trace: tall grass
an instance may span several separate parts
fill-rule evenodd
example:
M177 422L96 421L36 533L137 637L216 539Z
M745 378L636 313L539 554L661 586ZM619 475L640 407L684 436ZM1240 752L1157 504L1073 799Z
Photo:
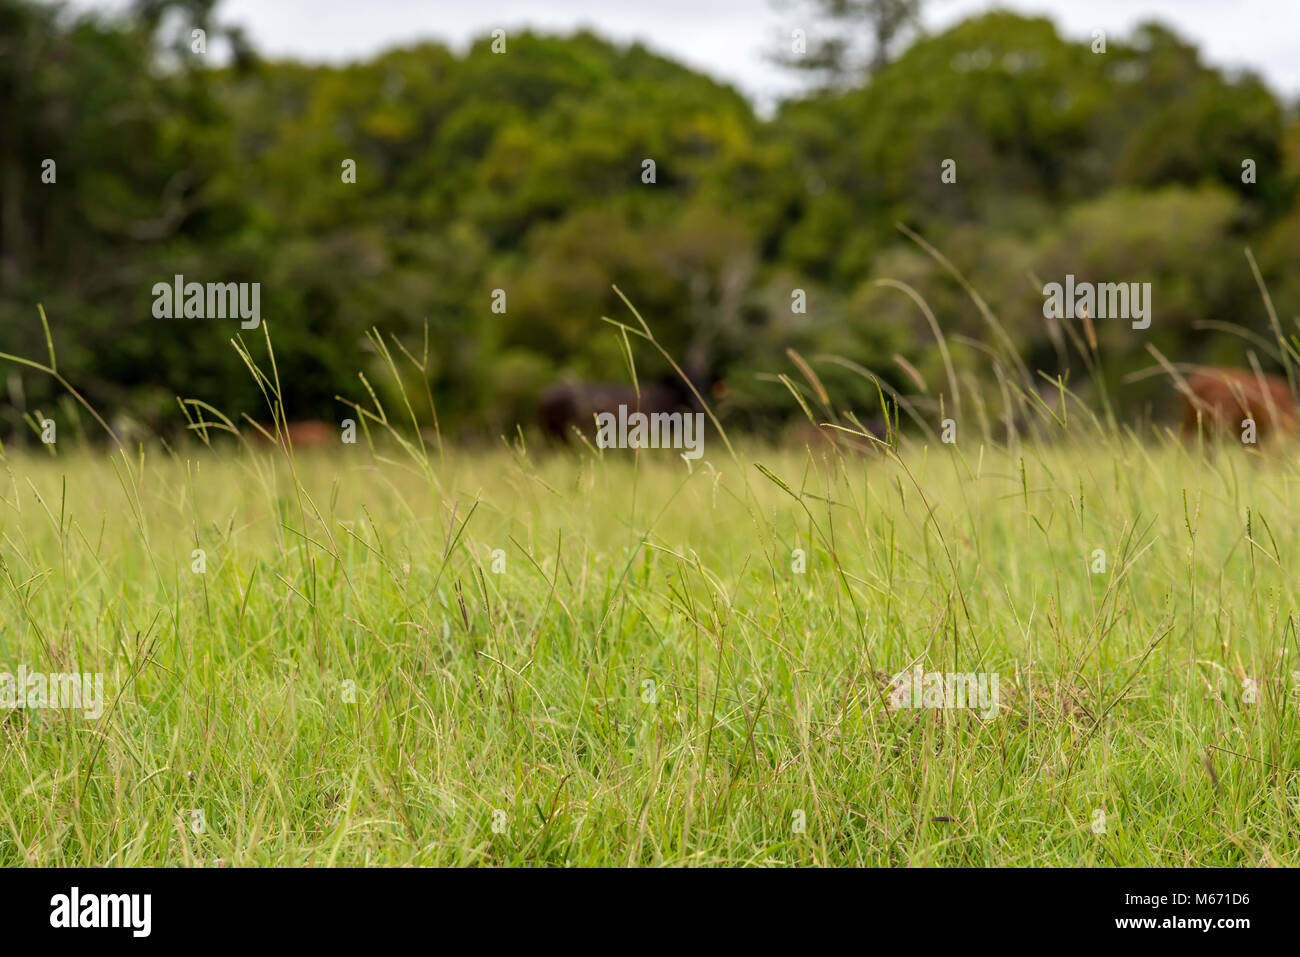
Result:
M830 440L807 449L772 449L712 430L703 459L690 464L669 450L540 449L519 436L497 451L466 452L419 436L437 409L386 411L364 378L360 442L326 451L292 449L269 340L265 362L237 343L271 410L270 451L236 439L252 432L203 403L183 401L194 441L106 452L65 441L53 456L9 448L0 472L0 671L104 672L109 702L98 721L72 710L0 710L0 865L538 864L555 865L1300 865L1300 700L1298 472L1287 456L1181 442L1161 432L1141 440L1073 397L1050 411L1017 358L992 351L1010 437L1001 442L977 390L949 390L968 404L956 445L938 442L932 427L899 433L900 411L933 426L909 399L881 392L886 434L870 435L855 415L836 412L811 363L791 353L802 380L780 378ZM999 711L986 721L970 710L892 708L891 678L918 665L926 671L998 674ZM636 325L616 323L631 362L634 337L659 347L636 311ZM376 336L376 354L399 376L391 350ZM967 285L992 329L998 322Z
M1297 864L1297 690L1296 475L1280 464L1118 439L1083 447L919 447L891 457L741 448L688 469L672 452L452 453L433 476L365 444L286 457L225 447L134 459L79 452L53 458L10 454L0 484L0 667L105 672L109 706L97 722L71 711L0 711L0 862L7 864L947 864ZM1002 710L988 722L967 711L888 708L888 679L917 662L927 670L999 673ZM194 549L206 552L206 574L192 572ZM794 549L806 551L806 572L792 571ZM1105 833L1092 832L1095 810L1105 809Z

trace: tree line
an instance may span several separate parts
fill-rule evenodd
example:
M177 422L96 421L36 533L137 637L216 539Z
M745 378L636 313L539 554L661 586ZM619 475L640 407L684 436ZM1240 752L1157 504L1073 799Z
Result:
M1152 347L1174 362L1241 362L1252 349L1266 368L1277 359L1261 281L1291 335L1300 306L1300 128L1293 110L1257 76L1209 66L1192 44L1156 22L1121 37L1063 38L1050 20L990 12L935 35L890 32L885 55L761 116L739 91L638 45L617 44L587 31L561 36L507 30L482 36L463 53L426 41L338 67L262 58L208 0L147 0L116 19L23 0L0 0L0 98L7 115L0 147L0 352L44 361L48 350L36 303L48 314L60 374L101 411L128 414L161 431L184 426L177 395L264 418L264 398L229 339L264 354L263 332L232 321L155 317L152 289L179 276L205 283L257 283L290 418L340 419L350 398L396 397L370 329L413 354L401 387L433 395L444 431L492 437L533 421L538 394L560 377L626 381L629 345L641 376L661 375L665 362L601 318L633 321L617 290L639 310L669 353L727 384L719 408L728 421L763 432L800 413L789 388L818 393L798 365L807 365L835 408L879 411L876 378L898 392L951 404L950 379L999 401L999 374L1015 363L1113 393L1123 416L1160 406L1168 387L1135 374L1153 365ZM1045 319L1043 287L1068 275L1087 282L1151 283L1151 326L1099 319L1086 344L1080 324ZM32 368L4 362L3 428L21 433L24 413L59 403L60 385Z

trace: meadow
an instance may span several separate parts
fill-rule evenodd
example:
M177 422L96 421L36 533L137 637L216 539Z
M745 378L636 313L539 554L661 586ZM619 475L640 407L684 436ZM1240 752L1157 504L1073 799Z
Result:
M132 866L361 865L1294 866L1300 863L1297 710L1297 468L1286 456L1108 431L1073 416L1058 436L1000 444L972 436L949 446L918 437L861 452L827 444L782 449L711 436L696 463L667 450L549 449L515 440L494 450L428 446L377 434L329 449L256 449L228 441L113 453L70 445L54 454L8 449L0 479L0 670L103 672L107 703L97 721L69 709L0 711L0 865ZM999 676L1000 706L987 720L972 709L892 707L890 678L915 668Z
M670 57L699 25L686 16L632 44L616 17L488 23L464 44L423 15L383 48L359 47L338 3L347 57L269 43L216 0L148 0L111 14L21 0L0 7L0 87L14 104L0 159L0 866L1225 866L1300 867L1300 464L1300 270L1300 120L1267 49L1223 63L1201 41L1205 17L1058 27L1051 17L990 10L921 31L919 0L784 3L770 53L809 83L756 100L725 77L745 31L719 28L715 56ZM652 413L699 415L684 448L610 448L568 434L609 420L631 394ZM1179 396L1231 432L1214 442L1170 430Z

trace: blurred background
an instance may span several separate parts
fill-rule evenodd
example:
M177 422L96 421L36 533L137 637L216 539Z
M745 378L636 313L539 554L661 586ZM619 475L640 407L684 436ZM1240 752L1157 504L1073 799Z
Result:
M772 435L801 413L778 373L805 383L788 350L806 359L838 410L880 411L868 372L922 404L946 389L945 366L923 309L893 281L914 289L935 313L962 383L999 403L999 373L1012 361L957 277L899 226L937 248L983 297L1027 368L1065 375L1084 396L1105 389L1125 422L1172 415L1176 397L1164 377L1134 377L1154 365L1148 343L1173 361L1276 366L1268 315L1244 250L1250 247L1288 335L1300 329L1300 121L1296 113L1300 35L1292 2L1158 4L1161 19L1133 21L1131 4L1018 3L1013 11L948 0L806 0L641 4L637 15L557 0L544 16L519 3L460 5L337 2L252 4L159 0L89 5L0 0L0 352L47 361L37 302L48 313L61 374L107 417L127 417L164 434L184 428L177 395L266 420L264 399L230 342L236 320L153 318L153 285L181 274L193 282L258 282L290 419L338 420L367 393L359 372L389 401L398 389L365 333L381 329L427 362L423 375L405 363L405 388L434 396L443 433L471 441L535 422L538 394L561 377L627 381L622 339L600 316L633 321L610 287L617 283L673 355L701 357L727 423ZM1152 282L1151 329L1100 319L1091 360L1071 323L1044 320L1042 286L1072 273L1082 282ZM0 361L0 437L33 436L24 414L55 409L62 389L39 371ZM651 377L665 370L654 351L632 344L639 371ZM255 355L265 354L261 330L241 333ZM504 29L505 53L493 52L493 29ZM356 161L355 184L340 175L346 159ZM955 183L940 179L946 159L955 161ZM205 30L206 52L194 52L194 29ZM655 182L643 182L644 160L655 160ZM505 290L505 312L493 311L495 289Z

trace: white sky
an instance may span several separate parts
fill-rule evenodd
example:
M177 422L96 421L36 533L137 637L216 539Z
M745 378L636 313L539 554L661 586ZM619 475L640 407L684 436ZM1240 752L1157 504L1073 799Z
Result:
M798 87L800 80L764 58L776 38L799 24L798 5L781 9L768 0L226 0L218 10L224 20L243 24L260 52L304 59L337 61L368 56L387 47L433 36L462 49L469 39L497 27L533 26L563 33L584 25L616 40L640 39L652 48L731 83L762 104ZM925 21L932 31L996 6L1050 17L1065 35L1083 40L1098 28L1123 35L1143 19L1159 18L1196 43L1208 63L1225 68L1249 67L1262 74L1275 90L1291 99L1300 96L1300 0L947 0L929 0ZM74 6L118 8L127 0L74 0Z

